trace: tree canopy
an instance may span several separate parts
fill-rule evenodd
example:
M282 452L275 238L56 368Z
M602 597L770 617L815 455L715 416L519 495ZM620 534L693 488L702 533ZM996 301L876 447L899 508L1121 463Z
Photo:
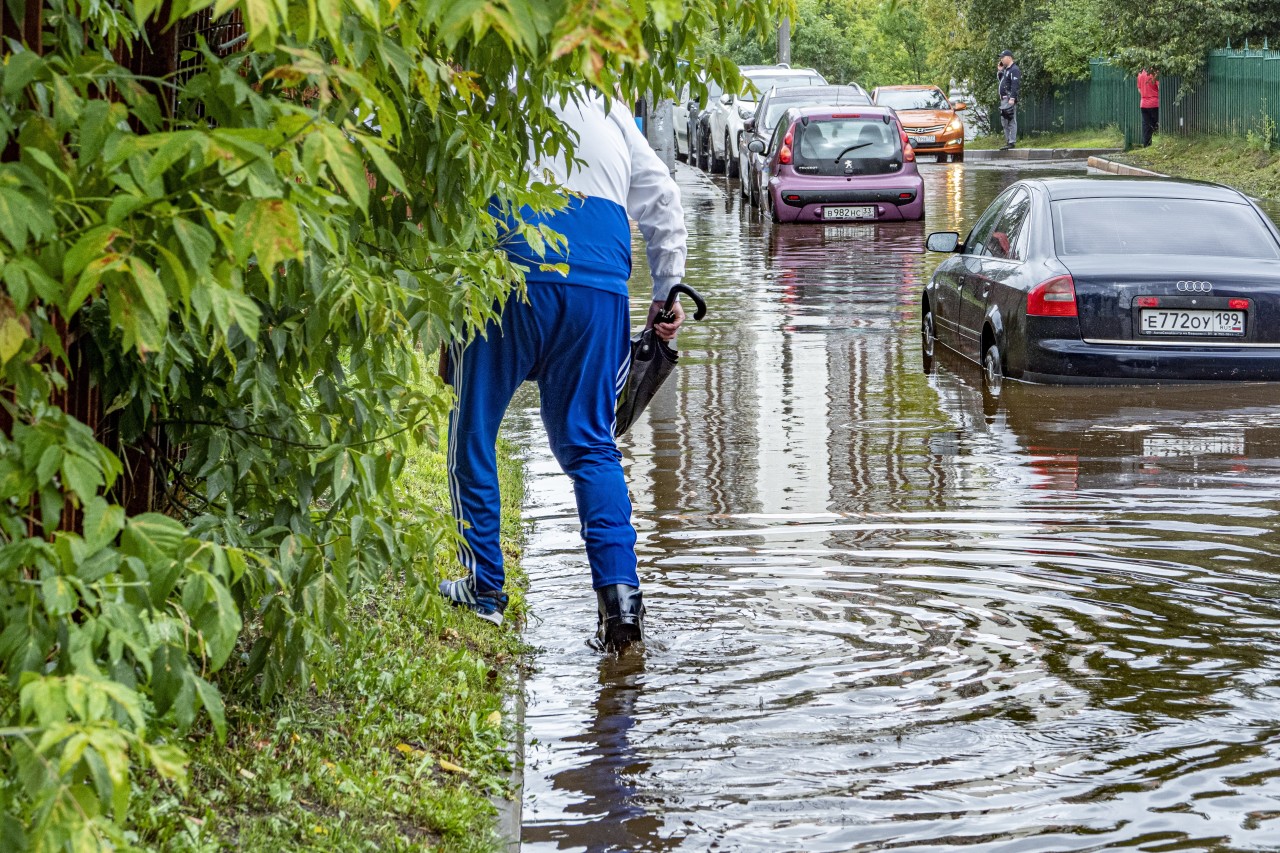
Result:
M995 100L995 62L1001 50L1012 50L1024 72L1024 86L1029 93L1052 91L1055 86L1088 76L1090 59L1106 58L1131 71L1150 66L1191 79L1200 72L1209 51L1229 45L1262 47L1264 40L1280 38L1280 6L1267 0L944 0L798 0L791 45L793 64L815 67L834 82L856 81L869 88L884 84L931 83L946 88L952 80L989 102ZM718 44L739 62L774 62L776 57L776 37L771 32L759 38L732 31L723 33Z

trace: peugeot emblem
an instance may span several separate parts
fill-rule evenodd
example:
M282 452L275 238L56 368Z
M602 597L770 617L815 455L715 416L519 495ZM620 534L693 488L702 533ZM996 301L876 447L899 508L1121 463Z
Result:
M844 170L845 174L853 174L853 161L850 159L846 159L844 162Z
M1208 293L1212 291L1213 287L1212 283L1207 281L1181 280L1176 283L1177 290L1181 292L1191 292Z

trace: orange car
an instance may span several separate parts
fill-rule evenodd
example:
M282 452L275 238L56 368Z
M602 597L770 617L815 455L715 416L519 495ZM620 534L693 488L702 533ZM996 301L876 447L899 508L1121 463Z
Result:
M873 91L872 100L877 105L891 107L896 111L913 148L917 154L935 154L939 163L949 159L954 162L964 160L964 125L957 113L967 109L967 104L957 102L953 105L938 87L929 85L880 86Z

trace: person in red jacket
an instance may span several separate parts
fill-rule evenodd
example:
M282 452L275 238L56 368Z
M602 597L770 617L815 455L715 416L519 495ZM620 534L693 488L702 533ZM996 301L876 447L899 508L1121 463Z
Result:
M1144 68L1137 76L1137 86L1140 96L1140 107L1142 119L1142 143L1144 147L1150 146L1153 134L1158 126L1159 100L1158 70Z

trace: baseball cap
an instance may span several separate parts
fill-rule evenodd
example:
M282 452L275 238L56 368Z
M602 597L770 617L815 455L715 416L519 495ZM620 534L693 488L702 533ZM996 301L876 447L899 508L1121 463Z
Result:
M1008 57L1012 58L1013 56L1012 52L1008 50L1003 50L1000 55L1001 58Z

